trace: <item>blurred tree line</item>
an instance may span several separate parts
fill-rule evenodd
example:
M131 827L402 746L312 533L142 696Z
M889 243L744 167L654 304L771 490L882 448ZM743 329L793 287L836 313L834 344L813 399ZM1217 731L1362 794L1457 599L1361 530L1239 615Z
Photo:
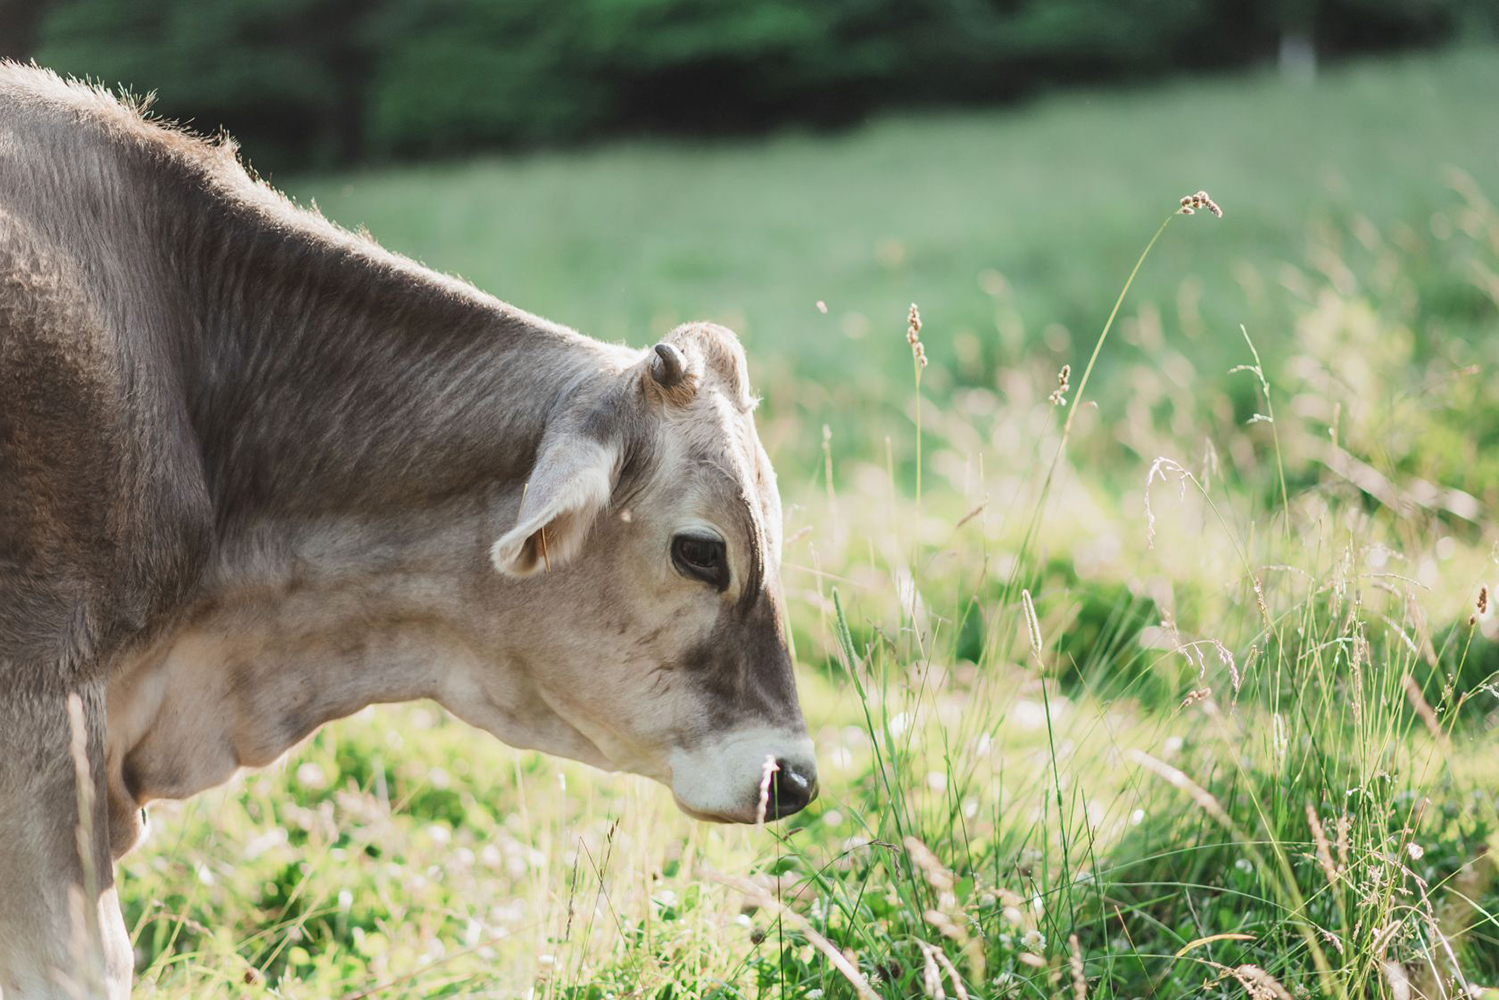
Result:
M31 58L60 71L160 94L159 113L191 120L200 131L225 127L246 142L262 165L302 166L452 154L487 147L557 144L621 132L727 133L791 122L836 125L880 108L938 103L992 103L1066 83L1134 80L1176 72L1234 68L1298 53L1325 57L1499 35L1499 0L0 0L0 55Z

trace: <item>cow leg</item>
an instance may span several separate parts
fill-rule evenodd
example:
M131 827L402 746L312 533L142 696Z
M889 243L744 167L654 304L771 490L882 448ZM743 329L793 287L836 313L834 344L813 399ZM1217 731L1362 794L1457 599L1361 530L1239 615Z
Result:
M66 694L23 694L0 687L0 995L7 1000L128 1000L133 957L115 891L108 841L103 760L105 714L103 685L95 685L80 693L86 725L87 776L83 784L92 802L84 823L80 823L80 782Z

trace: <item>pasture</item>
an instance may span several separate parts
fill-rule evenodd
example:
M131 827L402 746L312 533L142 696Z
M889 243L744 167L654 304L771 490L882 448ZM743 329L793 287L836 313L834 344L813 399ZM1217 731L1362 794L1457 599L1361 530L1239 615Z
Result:
M1484 589L1498 580L1499 408L1492 386L1499 350L1499 58L1476 50L1355 64L1302 88L1268 76L1052 97L1014 109L882 120L849 132L697 146L654 143L273 181L343 224L530 310L601 338L647 345L680 319L713 318L741 331L762 400L760 424L788 505L784 575L804 705L820 753L822 798L802 815L759 830L703 826L678 815L664 789L503 747L428 705L375 709L325 729L279 765L181 805L153 805L151 838L121 864L122 898L138 951L138 997L1053 997L1499 997L1499 625ZM1205 187L1226 215L1169 213ZM928 367L914 366L906 330L914 301ZM1110 311L1152 235L1169 218L1111 323Z

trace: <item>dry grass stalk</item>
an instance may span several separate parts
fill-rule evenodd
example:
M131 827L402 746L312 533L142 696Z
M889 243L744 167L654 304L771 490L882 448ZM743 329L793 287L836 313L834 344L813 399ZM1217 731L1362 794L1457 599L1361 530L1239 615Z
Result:
M1141 751L1131 749L1126 755L1133 761L1184 792L1206 812L1232 833L1242 839L1234 822L1215 797L1179 770Z
M953 989L956 1000L969 1000L969 995L955 967L943 951L939 948L932 948L935 958L946 974Z
M1486 614L1488 607L1488 589L1486 585L1482 585L1479 590L1475 604L1475 612L1470 616L1469 621L1470 627L1476 624L1479 618Z
M986 509L989 501L987 497L974 507L967 513L956 523L955 528L960 528L973 519Z
M926 845L914 836L907 836L903 842L914 866L921 870L928 883L937 895L936 906L923 911L923 918L940 933L960 946L968 960L973 978L981 981L983 977L984 961L982 942L972 937L964 924L964 917L955 893L955 881L953 873L943 865Z
M1413 588L1407 586L1404 594L1408 617L1418 638L1420 653L1431 668L1438 667L1438 659L1425 612L1417 598Z
M1071 934L1068 939L1069 947L1069 962L1071 971L1074 1000L1087 1000L1087 986L1084 965L1079 940L1076 934Z
M1443 749L1447 749L1447 739L1434 710L1425 697L1418 682L1407 672L1402 677L1402 683L1408 699L1414 709L1422 720L1431 736Z
M941 971L935 960L934 954L935 948L923 941L918 941L917 944L923 955L924 960L922 977L923 983L923 991L930 1000L946 1000L946 995L943 989Z
M1153 548L1156 531L1156 518L1151 503L1151 485L1158 476L1164 483L1170 473L1178 478L1178 489L1179 499L1184 500L1187 480L1192 477L1190 472L1178 463L1165 457L1157 457L1147 471L1147 480L1145 485L1144 506L1147 524L1147 548Z
M1243 964L1231 970L1231 974L1240 982L1253 1000L1292 1000L1290 995L1277 979L1260 967L1250 964Z
M1336 886L1339 872L1334 863L1330 844L1314 807L1309 802L1306 806L1306 814L1315 847L1317 859L1330 885Z
M903 840L913 862L924 874L928 882L939 894L939 900L951 896L954 888L954 879L952 873L938 860L933 852L920 840L913 836L908 836Z
M1389 986L1392 1000L1411 1000L1411 988L1409 978L1404 968L1399 963L1392 961L1384 961L1381 967Z
M1221 661L1228 669L1235 695L1239 693L1242 681L1233 656L1231 652L1224 643L1217 639L1210 639Z
M852 954L841 951L829 941L802 915L786 907L763 888L747 879L708 872L709 877L740 892L759 906L775 913L802 933L809 943L825 956L828 960L849 983L860 1000L879 1000L866 978L859 972Z

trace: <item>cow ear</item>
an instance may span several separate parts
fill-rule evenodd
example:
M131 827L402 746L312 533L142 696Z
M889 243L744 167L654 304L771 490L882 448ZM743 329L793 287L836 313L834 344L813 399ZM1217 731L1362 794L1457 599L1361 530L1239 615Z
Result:
M564 565L580 551L594 521L610 502L619 455L616 447L571 432L544 442L526 487L516 524L493 544L490 554L496 570L507 576L521 578Z

